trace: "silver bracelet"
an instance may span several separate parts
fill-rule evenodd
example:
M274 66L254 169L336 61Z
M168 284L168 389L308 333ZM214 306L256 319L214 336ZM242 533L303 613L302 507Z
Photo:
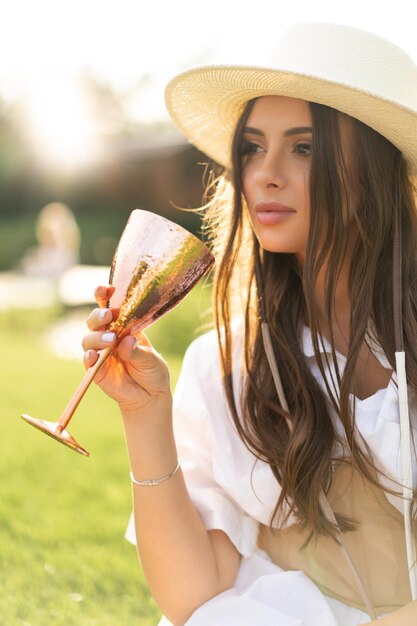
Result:
M173 470L168 474L158 479L152 479L141 481L136 480L133 475L132 470L130 473L130 477L132 482L137 485L142 486L156 486L160 483L170 478L176 473L180 466L180 460L178 457L177 464Z

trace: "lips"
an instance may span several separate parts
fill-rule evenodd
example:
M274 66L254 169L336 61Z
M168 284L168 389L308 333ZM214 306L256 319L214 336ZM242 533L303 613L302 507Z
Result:
M259 223L268 225L269 224L275 224L288 219L296 213L296 211L278 202L260 202L255 205L256 216Z

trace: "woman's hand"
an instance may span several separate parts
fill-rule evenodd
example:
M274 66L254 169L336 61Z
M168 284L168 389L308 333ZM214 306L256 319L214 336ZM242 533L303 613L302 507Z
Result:
M153 348L146 336L142 333L124 337L107 359L96 375L95 381L104 391L108 395L119 403L123 415L136 415L144 408L157 399L171 399L169 370L165 361ZM95 291L95 296L100 308L94 309L88 317L87 324L90 331L84 338L82 343L84 351L84 364L86 368L93 366L98 358L98 351L108 348L117 343L117 337L105 329L117 316L118 310L104 308L114 291L114 287L99 286Z

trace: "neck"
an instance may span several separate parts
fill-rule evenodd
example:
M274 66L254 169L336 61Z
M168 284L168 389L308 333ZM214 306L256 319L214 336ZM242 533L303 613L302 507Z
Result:
M343 329L349 329L350 323L350 313L351 309L348 285L350 263L346 258L343 262L337 282L335 291L335 295L330 320L326 311L325 302L325 280L326 268L323 267L318 276L315 289L315 300L317 308L320 326L325 332L331 324L335 327L340 327Z
M325 336L329 336L332 325L334 333L337 328L343 336L348 338L350 334L350 323L351 305L348 285L351 262L355 242L355 238L350 228L344 258L342 262L336 284L330 320L325 306L326 292L325 284L329 260L324 263L318 275L315 287L315 302L319 325L321 330ZM301 265L304 261L304 258L300 258Z

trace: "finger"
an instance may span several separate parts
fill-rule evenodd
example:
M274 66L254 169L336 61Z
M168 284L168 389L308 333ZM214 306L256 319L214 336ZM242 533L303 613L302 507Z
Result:
M86 369L87 369L95 364L98 358L98 353L94 350L90 350L85 351L83 358L83 362Z
M106 326L116 319L118 314L118 310L114 309L104 308L95 308L90 314L87 319L87 325L89 329L93 331L104 330Z
M150 345L149 341L147 340L149 345L140 345L134 336L129 336L122 339L117 348L117 355L124 361L128 361L135 365L136 364L140 364L140 368L144 368L155 365L155 358L157 358L157 354Z
M132 333L133 337L135 337L136 340L139 345L147 346L148 347L152 347L152 345L148 338L142 331L138 331L137 333Z
M95 289L94 293L96 301L100 307L106 307L109 300L114 293L115 287L111 285L106 286L100 285Z
M114 346L116 339L116 335L114 332L104 331L106 332L94 331L84 336L82 342L82 346L84 351L93 350L98 351L110 347Z

